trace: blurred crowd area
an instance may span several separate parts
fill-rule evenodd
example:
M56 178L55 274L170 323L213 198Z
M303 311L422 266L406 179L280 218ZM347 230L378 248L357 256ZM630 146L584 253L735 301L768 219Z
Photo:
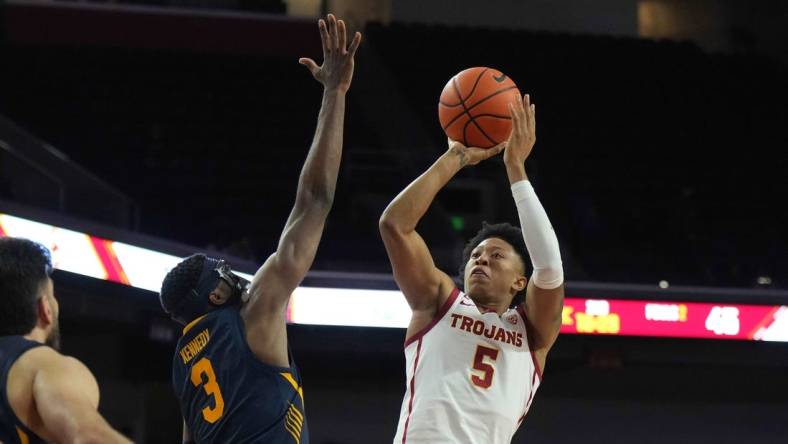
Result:
M437 117L437 98L449 77L469 66L492 66L508 74L538 106L537 145L526 167L559 237L569 280L751 287L785 287L788 283L788 241L785 236L788 181L786 174L788 68L778 60L750 53L713 54L691 43L617 37L430 25L369 23L357 59L357 72L347 102L344 156L336 198L314 269L388 273L389 265L377 232L377 219L389 201L447 148ZM64 153L71 160L127 196L136 208L136 218L126 228L260 262L273 250L293 201L298 175L314 131L322 89L296 61L301 54L320 58L317 27L300 22L262 38L277 39L278 51L265 54L174 45L29 41L7 38L0 47L4 64L0 77L0 114ZM441 269L456 271L463 245L484 220L518 222L501 160L494 159L461 172L441 194L419 227ZM0 174L0 198L25 203L30 192L8 175Z

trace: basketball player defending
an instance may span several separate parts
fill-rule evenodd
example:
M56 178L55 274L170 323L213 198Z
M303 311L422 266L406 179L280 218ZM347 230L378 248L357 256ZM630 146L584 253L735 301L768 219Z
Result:
M176 266L164 279L160 296L164 310L185 326L173 359L173 383L184 418L184 442L209 443L309 443L309 436L305 417L301 380L289 351L286 333L285 311L291 294L303 279L313 262L326 219L333 202L342 148L345 95L351 83L354 69L354 55L361 41L361 34L357 33L347 47L345 22L329 14L326 20L318 20L324 59L322 67L310 59L299 60L324 87L322 105L313 142L301 172L294 206L281 235L277 249L258 270L250 284L237 277L223 261L200 255L193 255Z
M437 269L424 240L414 229L440 189L464 166L473 165L500 152L504 145L486 150L467 147L450 140L448 151L392 201L380 218L380 229L393 269L394 276L412 310L405 346L406 364L406 390L394 443L509 443L528 410L541 380L546 357L559 332L563 299L563 273L557 240L547 216L526 176L524 164L535 142L535 110L527 96L509 107L514 129L505 147L504 159L522 230L508 224L485 225L465 247L462 268L465 293L460 292L447 274ZM530 255L534 269L530 281L526 277L525 255Z
M98 412L99 388L91 372L79 360L59 354L59 305L55 298L51 279L52 265L49 251L43 246L27 239L0 237L0 444L35 444L47 442L70 443L131 443L127 439L111 428Z

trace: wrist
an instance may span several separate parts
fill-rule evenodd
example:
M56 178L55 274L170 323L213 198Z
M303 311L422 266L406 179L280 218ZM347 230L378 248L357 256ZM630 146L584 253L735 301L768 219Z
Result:
M331 86L333 87L324 86L323 95L329 97L336 97L343 96L347 93L347 89L338 87L339 86Z
M505 165L510 184L513 184L520 181L528 179L525 169L524 163L520 162L505 162Z
M455 172L456 172L468 165L470 161L470 158L466 150L461 147L454 145L449 148L440 158L451 165Z
M450 149L442 154L436 163L441 165L443 170L452 175L456 174L460 170L467 164L467 155L461 151L450 148Z

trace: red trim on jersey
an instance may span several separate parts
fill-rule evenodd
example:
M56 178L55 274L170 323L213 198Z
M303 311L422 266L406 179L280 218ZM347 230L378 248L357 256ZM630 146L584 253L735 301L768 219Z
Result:
M538 361L535 355L534 350L532 335L532 330L524 309L522 304L517 306L517 310L520 314L523 319L526 331L527 341L534 365L536 373L539 377L540 381L543 379L541 369L539 365Z
M408 347L412 343L422 338L427 333L443 318L455 301L459 294L459 290L455 287L450 295L441 307L435 316L428 325L423 328L405 341L404 347Z
M521 424L524 419L525 418L530 407L531 402L535 393L536 372L535 370L532 374L531 388L530 392L529 397L525 405L524 412L518 421L518 425Z
M413 403L415 392L415 379L420 353L421 344L423 344L420 337L418 342L417 347L413 370L413 375L410 382L410 396L408 410L408 414L404 428L403 433L402 444L406 444L408 425L409 427L409 422L412 412Z

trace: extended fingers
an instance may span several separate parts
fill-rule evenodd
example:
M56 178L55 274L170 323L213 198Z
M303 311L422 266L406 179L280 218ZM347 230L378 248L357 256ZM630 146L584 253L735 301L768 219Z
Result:
M330 51L329 38L326 21L321 18L318 23L319 24L319 28L322 44L323 53L325 58L326 53Z
M360 32L356 32L348 50L348 54L349 53L351 57L353 57L360 44L362 37L361 33Z
M340 19L338 22L338 47L340 51L345 52L347 46L346 33L347 35L346 25L344 21Z
M331 45L332 50L340 49L339 44L339 35L337 21L336 17L332 14L328 14L327 19L328 17L329 35L329 41Z
M316 75L318 70L319 70L319 66L312 59L308 58L300 58L299 61L300 64L306 66L312 74L312 75Z
M526 93L523 98L520 99L519 111L521 114L525 123L529 129L532 127L532 121L531 123L532 117L531 112L530 95Z
M512 127L514 131L519 127L521 118L521 114L518 109L519 105L519 97L517 103L509 103L508 105L510 114L512 121Z
M535 130L535 115L536 113L535 108L535 104L531 104L530 110L531 120L530 118L531 125L531 129L533 133Z

